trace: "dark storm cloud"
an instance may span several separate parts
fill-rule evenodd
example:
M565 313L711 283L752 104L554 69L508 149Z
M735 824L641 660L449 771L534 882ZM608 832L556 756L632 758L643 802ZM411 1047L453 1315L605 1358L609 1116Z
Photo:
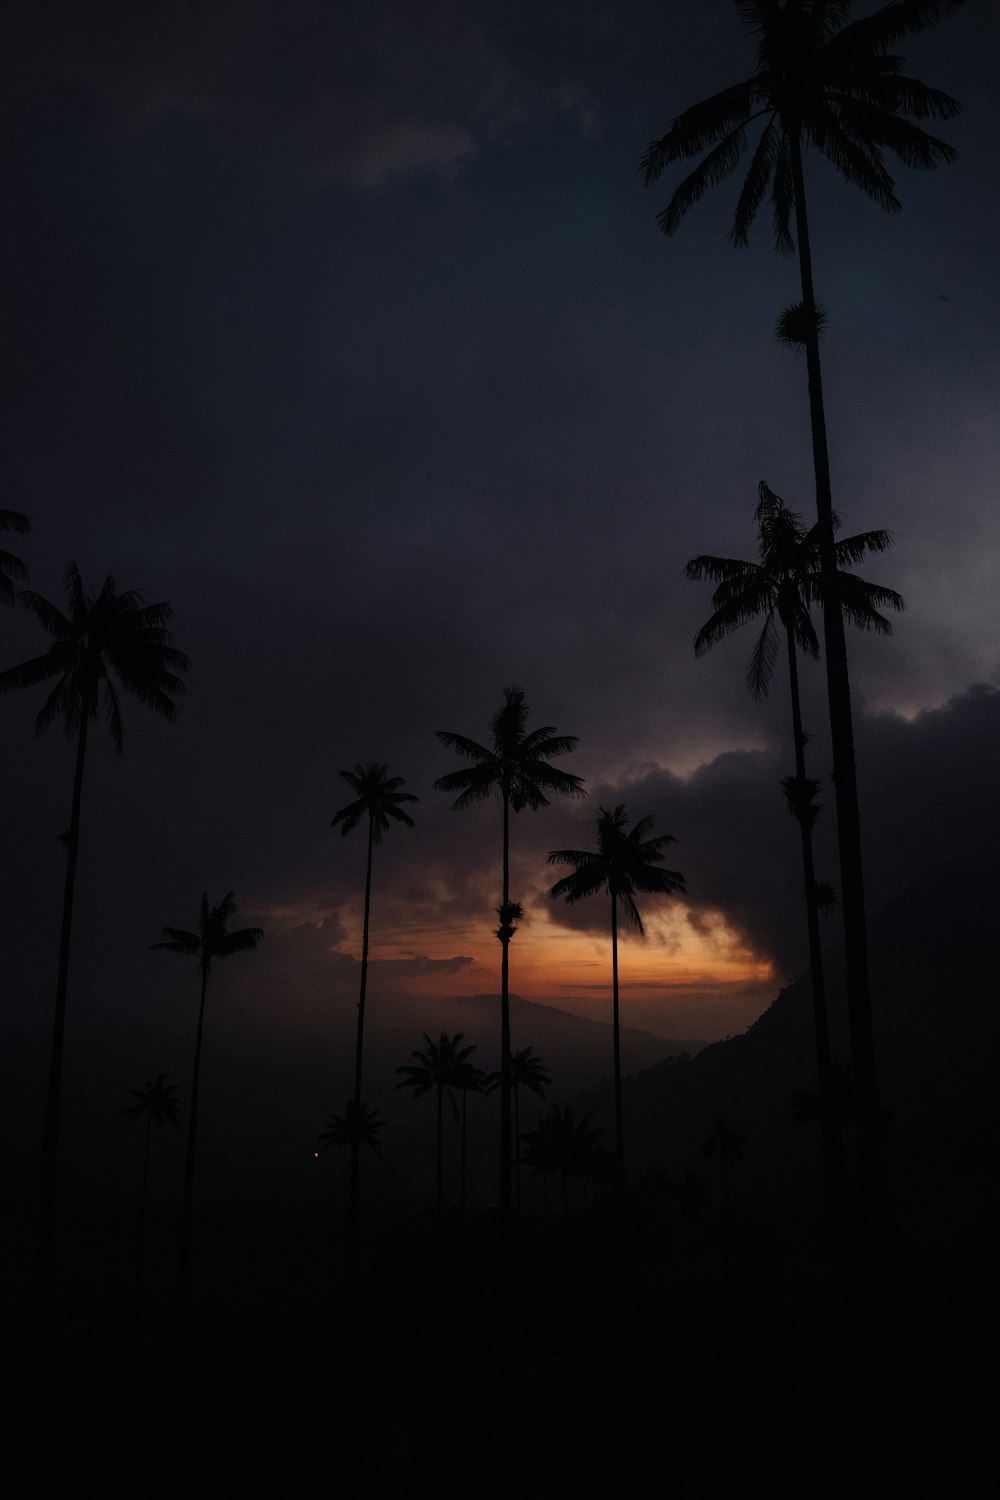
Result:
M685 873L691 925L710 928L715 913L745 938L752 950L774 960L780 979L788 980L806 969L797 829L785 805L779 782L788 771L790 753L775 751L725 753L683 781L663 771L594 792L606 807L623 801L634 819L651 812L657 821L653 832L673 831L678 843L668 847L664 863ZM1000 793L990 767L1000 748L1000 691L981 685L908 722L896 715L860 716L857 725L868 902L874 910L911 885L947 880L950 867L997 859ZM817 874L836 885L832 789L827 779L820 799L824 809L817 827ZM553 902L551 916L563 925L600 933L606 930L607 914L601 902L591 900L572 907ZM581 808L572 819L582 848L593 848L593 825ZM836 910L824 919L825 941L839 942L839 915ZM823 774L822 758L815 758L814 774ZM649 911L654 897L639 907Z

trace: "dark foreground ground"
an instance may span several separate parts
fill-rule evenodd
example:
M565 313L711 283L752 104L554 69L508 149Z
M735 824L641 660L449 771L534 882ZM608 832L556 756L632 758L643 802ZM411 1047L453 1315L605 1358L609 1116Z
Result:
M890 1265L868 1296L848 1284L839 1296L811 1271L808 1279L733 1238L650 1249L648 1236L592 1223L525 1230L504 1249L494 1228L436 1233L426 1227L394 1241L355 1280L305 1304L292 1287L253 1296L193 1295L190 1306L123 1307L95 1318L85 1305L63 1310L47 1334L16 1315L6 1343L8 1451L32 1488L64 1483L109 1494L177 1495L190 1488L266 1494L392 1492L575 1494L610 1485L619 1493L717 1494L736 1487L766 1494L881 1489L957 1495L992 1493L990 1450L995 1408L996 1292L992 1275L928 1278L919 1291Z

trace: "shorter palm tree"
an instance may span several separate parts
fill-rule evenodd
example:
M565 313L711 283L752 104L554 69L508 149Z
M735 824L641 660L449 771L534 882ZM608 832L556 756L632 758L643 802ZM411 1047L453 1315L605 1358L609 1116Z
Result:
M596 851L567 849L550 852L549 863L575 866L574 872L552 885L550 896L564 898L569 904L603 891L611 897L614 1081L616 1129L617 1192L620 1198L624 1192L625 1177L620 1047L618 952L618 911L620 905L627 922L642 936L645 930L634 898L637 892L652 894L679 894L686 890L681 872L659 868L666 846L674 841L669 833L649 839L654 820L650 815L639 820L630 831L623 803L610 812L602 808L597 819L598 847Z
M522 1157L536 1174L553 1171L559 1173L562 1189L564 1222L569 1218L568 1184L571 1179L580 1177L591 1179L600 1151L600 1142L604 1134L603 1128L593 1126L593 1111L578 1117L572 1107L554 1105L540 1118L536 1128L525 1132L522 1137Z
M13 602L15 597L15 581L21 581L27 578L28 572L22 560L6 550L0 550L0 602L9 603ZM0 508L0 533L9 532L25 536L31 528L27 516L20 512Z
M333 1147L367 1148L376 1156L381 1155L381 1144L378 1137L385 1123L377 1110L363 1103L359 1105L351 1096L346 1103L343 1115L329 1114L326 1128L318 1138L321 1150Z
M369 946L373 851L390 827L390 819L409 828L415 827L414 821L399 804L419 800L414 794L402 791L404 778L397 776L389 777L387 765L372 762L366 765L356 764L353 770L343 770L339 773L356 795L355 800L341 808L332 819L331 826L340 826L342 836L348 835L363 821L367 823L367 853L359 998L357 1008L354 1085L353 1099L360 1101L362 1094L363 1056ZM353 1274L358 1202L360 1138L355 1138L351 1144L348 1227L346 1250L347 1276Z
M264 934L260 927L228 932L228 922L237 910L233 892L229 891L216 906L210 905L207 894L203 893L197 931L163 927L164 941L151 945L153 949L169 951L197 958L201 982L201 988L190 1105L179 1262L179 1281L183 1291L187 1286L195 1168L199 1085L204 1021L207 990L214 960L221 960L237 953L255 950Z
M473 1045L461 1046L465 1033L459 1033L450 1037L443 1031L437 1044L424 1032L424 1050L413 1050L414 1064L400 1066L396 1071L403 1076L396 1089L411 1088L415 1099L429 1092L435 1093L437 1110L436 1183L436 1209L439 1223L443 1215L443 1104L447 1097L454 1119L460 1115L454 1093L475 1087L473 1075L480 1072L467 1060L477 1048Z
M717 1154L722 1165L724 1186L724 1202L726 1217L730 1215L731 1208L730 1195L730 1170L741 1158L747 1139L741 1134L729 1128L723 1116L719 1115L713 1121L710 1134L706 1140L701 1143L701 1150L706 1159L713 1159Z
M176 1126L178 1122L177 1085L165 1085L165 1074L160 1073L153 1082L147 1082L143 1090L133 1089L127 1091L136 1102L121 1111L122 1116L134 1119L145 1118L146 1122L139 1230L136 1257L136 1289L141 1290L144 1265L144 1250L147 1204L147 1194L152 1124L169 1123Z
M680 1204L686 1212L689 1238L693 1238L695 1218L709 1208L708 1184L706 1179L689 1170L681 1183L677 1185L673 1200Z
M504 702L491 718L489 743L484 745L451 731L437 731L438 739L472 764L435 780L435 789L459 794L452 806L457 810L494 796L500 801L502 810L502 837L501 900L497 912L500 922L497 932L501 945L501 996L500 1183L499 1202L501 1219L506 1220L510 1212L511 1164L509 948L522 908L511 900L509 885L510 848L510 815L526 808L536 811L549 805L548 792L571 797L585 796L581 778L551 766L550 759L573 751L578 737L556 734L553 725L527 730L528 709L523 689L514 685L504 689Z
M526 1047L512 1054L510 1061L510 1081L514 1103L515 1140L520 1140L521 1136L519 1120L519 1091L522 1086L544 1100L551 1079L541 1058L536 1055L532 1047ZM521 1217L521 1158L519 1152L515 1159L516 1214ZM496 1070L486 1077L485 1092L491 1093L502 1086L502 1073Z

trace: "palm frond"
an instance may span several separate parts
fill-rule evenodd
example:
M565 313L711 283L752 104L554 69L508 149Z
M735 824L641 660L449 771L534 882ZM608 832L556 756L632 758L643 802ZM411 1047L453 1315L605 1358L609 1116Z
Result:
M749 231L765 195L778 157L780 144L780 131L776 122L773 118L767 124L762 132L750 164L738 202L729 238L736 246L744 246L748 243Z
M766 615L763 627L752 650L745 673L745 679L752 698L756 701L764 699L767 695L779 647L778 636L773 613Z
M657 224L668 237L677 231L685 215L704 195L707 190L721 181L732 171L745 151L747 142L744 129L740 126L716 146L682 182L675 191L667 206L657 217Z

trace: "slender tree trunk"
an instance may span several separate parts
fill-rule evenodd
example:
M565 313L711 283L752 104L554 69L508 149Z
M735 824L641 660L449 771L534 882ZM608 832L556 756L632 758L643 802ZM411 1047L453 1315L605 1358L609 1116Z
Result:
M440 1226L443 1216L443 1088L439 1087L437 1091L437 1137L436 1160L436 1208L438 1225Z
M617 912L617 894L611 894L612 971L613 985L613 1041L616 1142L616 1176L615 1193L619 1203L623 1200L625 1180L623 1126L619 1012L618 939Z
M844 625L839 596L829 461L801 149L800 131L796 128L789 131L805 332L821 573L823 584L823 619L836 803L852 1061L859 1094L859 1176L862 1201L871 1219L878 1216L882 1198L882 1172L862 864L859 809L852 714Z
M509 938L505 935L501 938L502 954L501 981L501 1074L500 1191L499 1211L501 1224L508 1223L511 1206L511 1096L509 985ZM503 793L502 909L501 928L506 933L510 925L507 916L509 905L509 790L505 786Z
M828 1210L835 1238L839 1231L846 1193L843 1139L839 1121L833 1118L831 1084L832 1070L824 970L821 945L811 825L805 805L795 808L799 826L804 878L807 919L811 986L813 1001L818 1083L821 1105L822 1148ZM788 657L795 760L795 775L801 786L806 782L806 772L796 649L791 624L785 623Z
M147 1205L147 1195L151 1137L152 1113L147 1110L147 1122L145 1136L144 1158L136 1267L136 1291L138 1295L142 1291L144 1267L144 1251Z
M514 1112L514 1126L513 1147L516 1194L516 1216L519 1222L522 1217L520 1140L519 1117L519 1086L512 1084Z
M357 1021L354 1090L354 1102L358 1126L360 1126L365 1005L369 944L369 932L374 830L374 814L370 810L364 909L361 971ZM350 1148L349 1210L346 1261L347 1275L352 1276L354 1271L357 1215L360 1149L359 1128L352 1133Z
M204 1020L209 970L203 965L201 992L192 1083L187 1146L178 1271L178 1283L181 1296L186 1299L190 1289L190 1274L189 1257L193 1207L197 1129L198 1097Z
M81 824L82 788L92 696L85 687L80 704L80 720L74 778L57 975L57 987L46 1108L42 1141L38 1254L36 1270L36 1312L44 1320L50 1311L52 1251L54 1241L61 1101L61 1085L71 937L77 863Z
M460 1203L461 1220L464 1226L466 1218L466 1168L467 1164L466 1145L466 1124L468 1089L462 1089L461 1149Z

